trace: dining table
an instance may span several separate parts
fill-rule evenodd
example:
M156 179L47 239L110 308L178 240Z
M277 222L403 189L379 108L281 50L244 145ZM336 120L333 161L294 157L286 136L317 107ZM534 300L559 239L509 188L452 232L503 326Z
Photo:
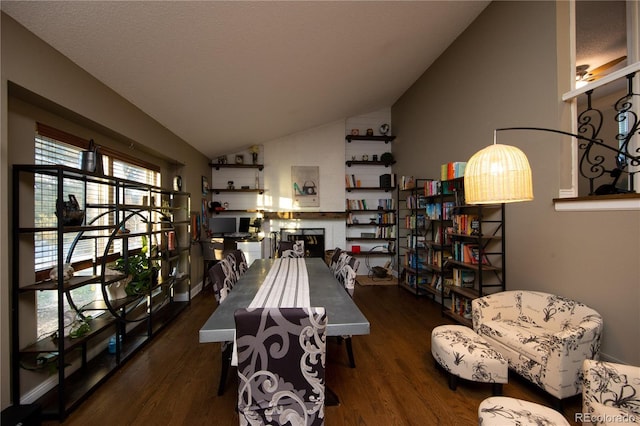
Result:
M280 258L276 259L257 259L239 279L224 301L218 306L199 331L199 343L230 342L235 340L235 323L234 314L237 309L251 307L324 307L327 317L327 324L325 332L327 336L346 336L367 335L370 331L370 323L362 313L349 294L321 258L304 258L293 260ZM337 399L337 395L331 395L331 399Z
M311 307L324 307L328 321L326 332L326 336L367 335L370 331L370 324L343 286L334 276L322 258L303 258L308 276L308 296ZM256 259L245 273L237 282L224 301L216 309L201 328L199 332L199 343L225 342L235 340L235 323L234 314L237 309L249 307L253 301L277 259ZM282 300L276 304L268 306L264 303L263 307L282 307Z

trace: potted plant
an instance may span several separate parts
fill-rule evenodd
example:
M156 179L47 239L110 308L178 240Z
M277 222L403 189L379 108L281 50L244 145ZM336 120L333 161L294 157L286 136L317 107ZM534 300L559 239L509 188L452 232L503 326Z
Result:
M258 145L252 145L249 149L250 152L252 156L252 161L254 165L258 164L258 157L260 149Z
M143 236L143 246L140 253L130 255L125 261L125 258L120 258L116 260L114 269L128 275L127 282L125 289L126 294L130 296L144 294L148 292L151 284L156 282L158 269L155 265L151 265L147 256L149 250L147 238Z

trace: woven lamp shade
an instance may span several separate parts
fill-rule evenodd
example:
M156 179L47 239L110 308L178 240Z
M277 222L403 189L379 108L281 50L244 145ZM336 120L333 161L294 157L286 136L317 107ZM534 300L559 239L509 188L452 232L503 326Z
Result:
M468 204L492 204L528 201L533 199L531 171L527 157L521 150L512 146L499 144L493 144L479 151L470 158L465 169L464 181L465 199Z

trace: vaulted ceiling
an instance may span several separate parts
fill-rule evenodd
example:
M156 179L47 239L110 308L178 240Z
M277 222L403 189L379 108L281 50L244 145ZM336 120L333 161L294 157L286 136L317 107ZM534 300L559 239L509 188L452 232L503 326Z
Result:
M4 1L0 2L2 10L89 73L210 158L327 123L391 106L488 5L489 1L103 1ZM588 64L591 69L626 53L624 19L624 1L579 1L578 6L578 41L577 64Z
M0 3L3 11L99 80L210 158L218 155L348 117L390 107L477 16L488 5L488 1L201 1L4 1Z

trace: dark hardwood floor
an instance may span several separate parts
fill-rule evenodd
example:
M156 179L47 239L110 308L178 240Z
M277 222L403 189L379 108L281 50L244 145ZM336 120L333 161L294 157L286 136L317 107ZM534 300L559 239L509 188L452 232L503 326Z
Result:
M441 316L438 305L429 299L415 297L397 286L357 286L354 299L371 324L371 335L353 337L356 369L349 368L345 346L330 338L327 353L327 384L339 395L341 405L325 407L326 425L477 425L477 409L480 402L491 394L491 385L461 381L456 391L448 389L446 375L435 366L430 350L430 333L433 327L451 322ZM64 424L72 426L99 425L237 425L235 370L232 369L225 394L217 397L221 350L219 344L199 344L197 332L216 307L213 294L209 291L194 297L190 307L172 324L116 373L67 418ZM554 403L549 396L510 371L510 382L503 387L504 395L548 405ZM572 425L579 424L574 421L574 413L581 411L581 400L579 395L565 402L564 413ZM46 422L45 425L53 425L59 422Z

